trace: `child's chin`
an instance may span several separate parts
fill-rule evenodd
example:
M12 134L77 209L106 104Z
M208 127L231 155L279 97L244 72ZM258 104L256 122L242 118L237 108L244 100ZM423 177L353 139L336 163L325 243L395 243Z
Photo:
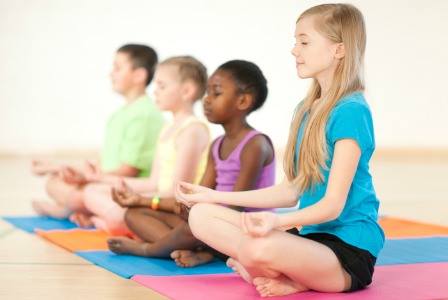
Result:
M120 89L122 88L116 86L112 86L112 90L117 93L121 95L125 94L124 93L123 89Z
M302 79L306 79L312 77L308 74L303 72L299 72L299 70L297 73L298 77Z
M206 117L208 121L209 122L213 124L223 124L217 120L216 120L213 118L209 116L206 116Z

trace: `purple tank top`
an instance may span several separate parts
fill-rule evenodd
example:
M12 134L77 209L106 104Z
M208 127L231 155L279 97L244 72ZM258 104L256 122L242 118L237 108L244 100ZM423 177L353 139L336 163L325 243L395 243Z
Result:
M213 145L212 151L213 157L215 163L216 179L217 184L216 189L218 191L233 191L234 186L240 172L241 166L240 156L243 149L250 139L257 135L263 134L255 130L253 130L246 134L246 135L225 160L221 160L219 152L224 136L221 136L217 138ZM275 184L275 156L271 162L262 169L254 189L259 189L271 186ZM250 208L246 208L245 211L258 211L262 209Z

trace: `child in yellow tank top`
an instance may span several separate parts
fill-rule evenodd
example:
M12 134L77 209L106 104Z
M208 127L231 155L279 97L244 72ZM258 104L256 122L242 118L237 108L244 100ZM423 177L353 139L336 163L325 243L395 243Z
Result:
M182 220L175 213L178 206L174 196L174 187L176 182L183 180L198 182L202 176L206 165L210 136L207 125L194 116L193 107L195 101L203 96L206 86L207 76L205 67L198 61L192 57L172 57L160 63L155 72L155 102L161 110L172 113L173 120L163 128L157 142L155 157L149 178L125 178L109 175L104 175L100 177L97 183L88 185L85 190L84 204L91 215L74 215L71 219L82 226L93 225L114 235L139 235L139 228L150 226L155 223L154 228L158 235L163 235L164 228L170 226L159 220L155 221L151 219L159 215L168 216L171 225ZM137 213L133 212L127 212L127 207L138 207ZM119 201L123 195L134 195L125 198L129 201ZM155 211L159 209L164 212Z
M191 116L184 120L180 126L173 131L170 137L163 139L165 131L164 129L158 140L157 147L158 155L158 159L160 166L160 172L157 184L157 190L161 192L172 189L173 183L173 179L175 175L177 163L180 163L178 155L178 147L182 147L182 145L176 145L177 138L191 125L196 123L198 125L202 124L206 128L208 128L205 123L194 116ZM206 167L208 151L204 151L196 169L196 174L193 178L194 182L198 183L201 179ZM166 125L166 130L169 130L172 124Z

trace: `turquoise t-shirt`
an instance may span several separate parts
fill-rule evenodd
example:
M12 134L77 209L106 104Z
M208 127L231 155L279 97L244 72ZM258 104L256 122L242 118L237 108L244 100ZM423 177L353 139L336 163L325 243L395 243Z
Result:
M326 138L328 150L327 166L331 167L336 141L343 139L351 139L356 141L361 150L361 157L342 212L338 218L332 221L314 225L304 226L300 231L301 235L312 233L326 233L334 235L350 245L369 251L376 258L384 243L384 235L383 231L377 222L379 203L373 185L372 178L369 171L369 161L375 148L373 123L370 109L361 92L355 92L344 97L336 104L329 116L326 128ZM324 181L306 190L300 198L299 210L316 203L324 197L328 182L329 170L322 170ZM306 117L300 127L297 140L297 157L304 132L304 125L307 121Z

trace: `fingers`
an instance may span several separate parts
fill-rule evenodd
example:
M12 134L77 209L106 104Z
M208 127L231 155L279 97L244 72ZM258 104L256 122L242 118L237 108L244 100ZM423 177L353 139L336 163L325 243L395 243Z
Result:
M111 194L112 198L115 202L119 202L119 198L117 194L117 190L114 188L111 189Z
M190 183L184 182L180 181L182 182L179 182L180 189L182 192L182 190L186 192L184 193L191 193L196 191L199 186Z
M246 218L246 224L249 234L255 237L259 237L260 235L261 225L257 216L253 214L249 213Z
M267 222L263 213L248 213L242 212L241 215L241 227L244 233L245 233L254 237L260 237L266 235L266 234L270 229L268 228L269 226Z
M121 178L120 181L120 186L123 192L124 191L128 191L130 190L129 186L128 186L123 178Z
M244 212L243 211L240 215L240 219L241 227L242 231L246 234L249 234L248 229L246 223L246 218L247 214Z
M112 198L114 201L122 207L126 207L126 199L122 193L114 188L112 188L111 192Z
M118 178L118 180L114 183L114 187L116 190L116 191L120 192L124 192L126 189L126 185L123 178Z
M188 194L186 194L181 190L182 188L182 183L179 182L176 187L175 190L175 196L177 201L187 206L188 207L192 206L191 205L187 198Z

